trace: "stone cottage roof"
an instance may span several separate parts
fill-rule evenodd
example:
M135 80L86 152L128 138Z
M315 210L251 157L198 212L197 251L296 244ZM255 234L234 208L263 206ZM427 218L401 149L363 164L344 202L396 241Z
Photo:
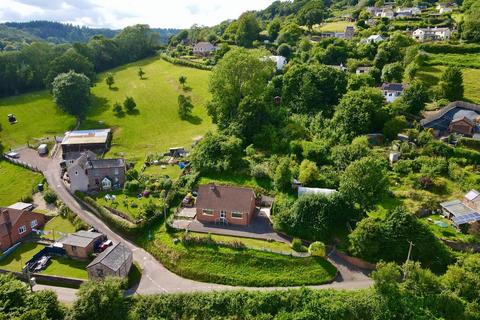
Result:
M87 267L88 268L92 267L98 264L101 264L105 266L114 271L117 271L128 259L132 255L132 251L127 247L124 244L118 243L108 248L97 256Z

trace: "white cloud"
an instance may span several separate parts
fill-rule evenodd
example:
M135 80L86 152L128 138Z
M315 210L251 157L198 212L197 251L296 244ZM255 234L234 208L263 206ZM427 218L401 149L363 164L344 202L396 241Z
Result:
M187 28L194 24L211 26L225 20L236 18L242 13L248 10L259 10L267 7L274 0L145 0L0 0L0 22L11 21L51 20L95 27L123 28L128 25L140 23L145 23L153 27Z

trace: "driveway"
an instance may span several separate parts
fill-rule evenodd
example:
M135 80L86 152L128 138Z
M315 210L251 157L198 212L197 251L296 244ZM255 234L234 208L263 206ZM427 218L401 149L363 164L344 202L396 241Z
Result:
M59 151L54 158L45 163L38 155L30 160L42 166L44 175L51 189L55 191L59 198L86 223L93 226L114 242L120 242L126 245L132 250L134 259L140 266L142 270L142 277L138 287L131 291L130 294L140 294L183 293L201 291L216 291L237 289L258 290L280 290L285 288L272 287L268 288L235 287L223 285L199 282L183 278L173 273L167 269L150 254L143 249L112 231L105 223L83 207L69 192L60 177L60 171L59 162L61 158ZM340 270L340 276L335 283L317 286L311 286L311 288L322 289L330 288L335 289L360 289L370 287L374 282L359 270L346 264L342 259L339 263L338 257L334 259L328 259ZM47 288L56 291L61 301L71 302L71 291L66 292L63 288L43 286L41 288ZM44 163L47 165L43 168Z

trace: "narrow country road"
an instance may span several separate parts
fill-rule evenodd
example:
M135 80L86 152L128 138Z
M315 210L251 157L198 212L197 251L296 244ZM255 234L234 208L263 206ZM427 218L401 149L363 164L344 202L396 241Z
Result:
M173 273L167 269L151 255L146 251L113 231L101 220L92 213L84 209L81 205L71 194L61 179L59 163L60 157L57 152L57 157L45 163L45 158L37 159L42 162L42 166L37 166L35 162L31 164L41 169L51 189L55 191L59 198L86 223L94 227L109 238L115 242L121 242L128 246L133 252L133 258L139 264L142 271L142 277L138 287L133 290L129 294L138 294L142 295L168 293L182 293L200 291L214 291L238 289L255 290L280 290L286 288L280 287L259 288L245 287L237 287L208 283L204 283L183 278ZM329 261L335 265L339 271L339 276L336 281L330 284L315 286L310 286L310 288L321 289L325 289L329 288L343 290L369 288L373 283L371 279L356 268L349 265L333 253L329 257ZM37 290L47 288L56 291L61 301L71 303L75 298L74 294L76 290L72 289L60 288L48 286L38 286ZM31 156L30 161L35 161Z

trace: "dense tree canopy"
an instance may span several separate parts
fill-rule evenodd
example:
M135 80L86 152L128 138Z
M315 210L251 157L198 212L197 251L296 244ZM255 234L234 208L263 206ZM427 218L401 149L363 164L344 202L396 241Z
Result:
M254 14L250 12L246 12L238 19L237 26L236 35L235 39L237 44L246 47L252 47L253 41L257 40L259 36L259 32L261 31L259 24Z
M314 64L296 64L287 71L283 79L282 99L285 106L294 113L315 113L323 110L327 115L333 113L333 107L339 100L346 90L347 80L345 73L341 71L331 67L313 63Z
M55 103L63 110L74 115L80 116L85 114L85 112L89 105L90 101L90 80L85 75L76 73L72 70L67 73L59 74L54 80L52 84L52 91Z
M463 98L464 92L463 78L463 74L461 69L457 67L448 67L442 75L439 84L439 92L442 97L451 101L461 100Z

